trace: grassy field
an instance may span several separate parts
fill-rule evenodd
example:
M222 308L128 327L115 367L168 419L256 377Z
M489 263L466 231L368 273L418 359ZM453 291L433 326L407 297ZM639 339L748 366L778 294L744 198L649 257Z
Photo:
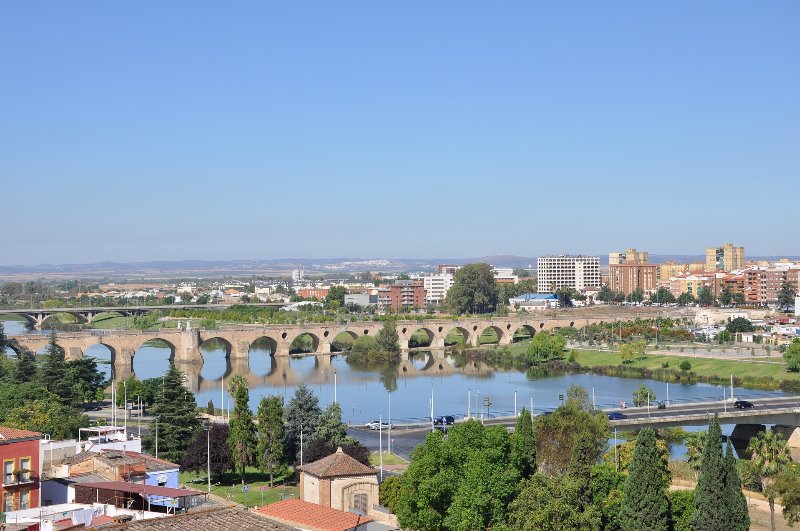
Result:
M383 465L390 465L407 464L408 462L404 460L395 454L384 451L383 454ZM370 461L373 466L378 466L380 463L380 452L372 452L370 456Z
M224 476L222 483L217 485L212 484L211 493L233 502L242 504L248 507L259 506L275 502L288 497L298 497L298 486L278 486L276 476L276 486L270 490L268 475L264 474L252 467L248 467L245 477L245 483L249 488L249 492L243 492L240 477L229 473ZM207 492L207 480L204 472L198 478L193 472L180 472L179 483L185 484L187 488L199 490L203 492ZM263 501L260 489L264 485Z
M690 371L701 376L716 376L725 377L732 375L739 377L771 377L778 380L786 379L793 380L800 380L800 373L791 373L787 371L782 363L756 363L745 361L739 361L692 357L657 355L647 355L645 359L638 360L626 365L634 367L645 367L651 369L661 368L663 363L668 363L670 368L679 369L680 364L684 359L692 365ZM588 367L611 365L622 365L619 352L603 352L582 350L578 352L576 361L581 365ZM780 356L774 356L776 361L780 360Z
M114 313L102 313L95 316L90 326L97 329L105 329L128 328L133 327L133 317L124 317Z

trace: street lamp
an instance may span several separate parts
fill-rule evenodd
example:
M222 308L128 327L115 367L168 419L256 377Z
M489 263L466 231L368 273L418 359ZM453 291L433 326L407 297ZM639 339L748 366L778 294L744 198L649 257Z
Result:
M211 481L210 458L210 434L212 427L212 422L206 421L204 426L207 433L207 489L209 494L211 491Z

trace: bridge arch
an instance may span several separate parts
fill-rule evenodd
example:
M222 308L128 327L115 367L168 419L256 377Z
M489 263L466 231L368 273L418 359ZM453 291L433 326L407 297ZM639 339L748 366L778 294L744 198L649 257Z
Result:
M352 344L358 336L357 333L350 330L343 330L336 333L336 330L327 336L329 338L331 346L331 352L341 352L349 350L352 348Z
M501 327L494 325L489 325L484 328L478 335L478 344L499 344L503 342L504 335L504 331Z
M417 327L413 326L408 328L409 333L408 336L408 347L413 348L430 347L434 341L435 333L430 328L422 326L423 327Z
M36 317L28 313L11 313L9 314L5 314L4 317L17 317L23 319L26 323L30 329L34 329L38 325ZM6 330L6 334L9 334L8 330Z
M527 324L522 324L522 325L511 331L511 338L512 342L522 341L533 338L536 334L536 330L534 326Z
M230 357L232 352L233 346L227 339L217 336L204 338L199 345L199 350L201 351L201 355L205 360L205 356L204 352L220 349L224 350L226 359Z
M289 353L293 354L315 353L319 350L320 340L318 336L310 332L300 332L292 338L290 342Z
M446 331L448 332L444 336L444 346L450 346L460 344L470 344L470 331L461 326L456 326Z
M167 340L156 336L145 341L130 353L130 370L141 380L160 376L165 373L168 368L170 363L175 363L176 348L174 344ZM115 352L115 378L122 372L118 374L116 369L122 366L116 362L120 354ZM121 359L122 364L127 364L125 359Z
M259 351L269 351L271 356L275 356L277 349L278 341L272 337L264 335L257 338L252 341L249 345L248 352Z

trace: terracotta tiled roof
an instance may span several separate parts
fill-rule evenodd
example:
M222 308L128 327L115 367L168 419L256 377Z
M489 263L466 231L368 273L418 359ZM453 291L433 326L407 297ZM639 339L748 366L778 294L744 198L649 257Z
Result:
M13 428L5 427L0 426L0 441L5 440L23 439L28 438L34 437L39 438L41 437L41 433L26 430L22 430Z
M143 530L148 531L227 531L231 530L240 531L290 531L294 528L272 522L258 515L244 510L231 507L218 507L206 510L194 510L185 514L160 518L134 521L126 523L103 527L102 529L121 529L133 531Z
M330 508L297 499L288 499L261 507L256 512L268 518L292 525L297 525L303 528L310 528L327 531L346 531L352 529L357 525L373 521L369 517Z
M300 469L304 472L308 473L320 478L325 478L342 476L365 475L377 474L377 470L361 463L343 452L340 446L335 453L309 464L303 465Z

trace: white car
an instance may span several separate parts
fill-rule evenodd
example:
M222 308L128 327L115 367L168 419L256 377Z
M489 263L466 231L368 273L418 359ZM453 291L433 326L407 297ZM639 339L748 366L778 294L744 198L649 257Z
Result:
M372 430L389 429L391 426L389 422L385 421L382 422L378 420L372 420L364 426Z

